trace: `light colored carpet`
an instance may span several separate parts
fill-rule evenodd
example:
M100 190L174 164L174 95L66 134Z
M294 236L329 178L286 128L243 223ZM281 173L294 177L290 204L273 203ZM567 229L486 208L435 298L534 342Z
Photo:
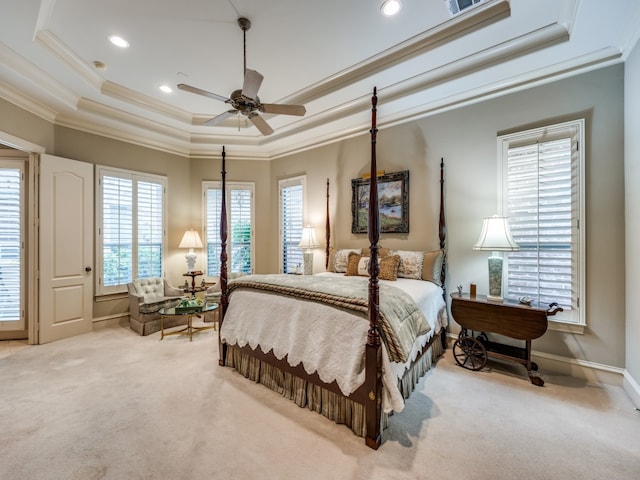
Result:
M190 344L187 337L138 336L125 327L107 327L79 337L22 349L0 360L0 478L4 480L89 479L406 479L640 479L640 415L620 388L589 385L569 377L545 375L546 387L533 387L519 367L494 363L488 371L471 372L455 366L449 350L432 371L423 378L401 414L393 416L379 451L370 450L345 427L336 425L317 414L301 408L227 368L217 366L217 332L201 332Z

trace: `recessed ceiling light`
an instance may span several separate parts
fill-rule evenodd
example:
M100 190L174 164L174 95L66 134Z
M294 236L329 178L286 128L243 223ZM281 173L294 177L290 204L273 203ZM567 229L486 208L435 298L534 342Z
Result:
M172 93L173 91L173 89L167 85L161 85L159 88L162 92L167 93Z
M129 43L128 41L121 37L116 35L111 35L109 38L112 44L121 48L128 48L130 44Z
M381 7L381 11L383 15L388 16L392 16L396 14L400 11L402 5L399 0L385 0Z

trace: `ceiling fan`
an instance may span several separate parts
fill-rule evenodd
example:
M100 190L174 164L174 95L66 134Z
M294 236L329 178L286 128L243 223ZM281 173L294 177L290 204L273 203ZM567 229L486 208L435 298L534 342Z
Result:
M205 125L216 125L228 118L240 114L246 116L258 129L264 135L270 135L274 131L260 115L262 113L280 114L302 116L306 113L305 107L301 105L273 104L261 103L257 95L264 77L259 72L246 68L246 31L251 27L251 23L247 18L239 17L238 24L243 31L244 55L244 80L242 89L234 90L229 98L182 83L177 85L179 89L224 102L230 104L233 108L214 117L202 124Z

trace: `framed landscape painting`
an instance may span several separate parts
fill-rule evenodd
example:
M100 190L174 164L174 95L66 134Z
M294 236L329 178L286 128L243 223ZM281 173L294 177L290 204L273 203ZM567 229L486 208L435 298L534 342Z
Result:
M378 194L380 227L381 233L409 233L409 170L378 176ZM368 233L368 212L370 184L370 179L366 178L352 179L352 233Z

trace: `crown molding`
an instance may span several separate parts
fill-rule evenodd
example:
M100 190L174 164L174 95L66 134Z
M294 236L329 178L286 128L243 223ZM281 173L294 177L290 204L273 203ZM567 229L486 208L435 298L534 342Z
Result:
M17 106L51 123L55 123L57 112L36 99L27 95L23 92L17 90L8 84L0 82L0 97Z
M245 117L230 119L215 127L201 127L201 123L209 119L209 115L191 113L102 78L47 29L54 1L43 0L35 34L36 41L73 70L85 82L102 94L132 106L131 112L91 99L78 96L67 87L52 80L36 66L28 62L0 42L0 61L31 85L36 85L42 92L42 98L52 98L48 103L0 82L0 96L28 111L54 124L182 156L208 158L223 145L233 145L237 159L267 160L283 157L360 135L369 131L365 114L370 106L370 92L278 127L271 136L261 136L253 129L234 131L241 120L245 126L251 126ZM389 108L379 119L379 125L389 127L491 98L563 78L623 60L621 52L611 47L541 69L535 69L491 84L475 85L463 84L462 77L486 70L525 54L567 41L570 33L565 25L556 22L450 62L378 89L379 96ZM352 84L372 77L375 73L398 66L454 39L509 16L511 12L508 0L493 0L476 6L472 15L462 15L411 38L379 54L297 92L278 102L306 104L327 95L331 95ZM451 81L451 88L439 88L445 92L436 98L428 91ZM55 110L56 101L71 108Z
M25 83L33 84L53 98L71 108L75 108L78 97L66 87L54 80L39 68L35 65L27 61L6 45L0 41L0 61L5 68L9 68L20 75Z
M65 64L70 68L87 84L91 86L94 90L99 91L103 82L102 77L96 73L94 69L88 65L59 39L54 33L48 30L37 30L34 36L34 41L42 47L47 50L56 58Z
M346 87L356 82L367 78L377 72L390 68L424 53L455 39L510 16L510 7L509 0L495 0L476 6L473 11L465 15L461 15L412 37L374 56L343 70L281 100L286 103L301 104L306 104L332 92Z
M109 81L105 81L102 86L101 93L111 97L142 108L148 110L158 113L172 119L183 123L195 125L194 115L187 111L173 106L149 96L140 93L113 82Z

